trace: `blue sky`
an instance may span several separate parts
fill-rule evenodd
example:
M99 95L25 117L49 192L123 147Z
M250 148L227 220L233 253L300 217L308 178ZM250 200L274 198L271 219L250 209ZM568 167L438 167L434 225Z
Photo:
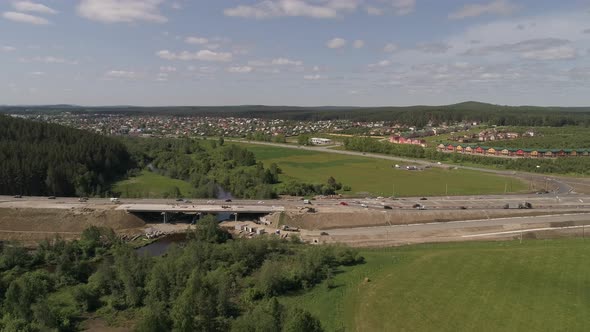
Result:
M470 100L513 105L590 105L590 0L188 0L0 0L0 104L42 104L65 103L88 105L227 105L250 104L286 105L343 105L376 106L385 105L446 104Z

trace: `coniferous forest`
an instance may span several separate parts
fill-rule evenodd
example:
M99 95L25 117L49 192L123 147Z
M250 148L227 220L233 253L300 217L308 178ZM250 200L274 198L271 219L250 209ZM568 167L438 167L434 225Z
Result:
M99 195L107 189L110 182L125 175L128 169L133 168L133 162L125 146L116 140L96 134L52 124L36 122L0 115L0 194L44 195L68 196L81 195Z

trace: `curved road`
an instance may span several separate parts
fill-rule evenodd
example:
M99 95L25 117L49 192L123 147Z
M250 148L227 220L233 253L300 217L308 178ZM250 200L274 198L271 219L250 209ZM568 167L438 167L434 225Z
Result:
M438 167L454 167L461 169L490 173L505 176L517 177L527 181L537 181L542 182L547 181L553 184L555 188L555 193L563 195L569 194L573 191L573 187L556 177L540 174L503 170L498 170L468 166L452 165L443 165L425 160L401 157L372 153L366 153L354 151L332 149L328 147L319 147L300 146L285 144L255 141L233 140L228 139L225 141L240 143L263 145L309 151L317 151L345 155L358 156L402 162L417 164L425 166Z

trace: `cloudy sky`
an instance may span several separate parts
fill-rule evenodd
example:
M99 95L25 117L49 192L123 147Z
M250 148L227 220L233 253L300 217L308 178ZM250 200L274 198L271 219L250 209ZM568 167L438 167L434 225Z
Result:
M469 100L516 105L590 105L590 0L112 0L0 0L0 104L37 104L66 103L88 105L231 105L242 104L298 105L385 105L446 104Z

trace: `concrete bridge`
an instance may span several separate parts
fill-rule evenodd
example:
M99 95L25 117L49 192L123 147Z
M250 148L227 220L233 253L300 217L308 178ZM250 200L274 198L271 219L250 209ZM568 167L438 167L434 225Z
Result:
M160 213L163 217L164 223L168 222L171 214L176 214L180 213L189 215L214 214L227 213L235 216L236 221L239 214L267 214L285 211L284 206L252 205L203 205L181 204L122 204L115 209L120 210L124 210L129 213Z

